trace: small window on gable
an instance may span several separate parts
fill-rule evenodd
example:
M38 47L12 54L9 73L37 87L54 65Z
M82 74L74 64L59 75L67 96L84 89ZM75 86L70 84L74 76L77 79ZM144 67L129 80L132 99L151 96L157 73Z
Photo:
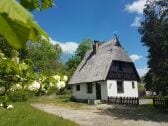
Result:
M117 93L124 93L124 86L122 81L117 81Z
M93 92L92 83L87 83L87 93L92 93Z
M134 90L135 86L135 83L133 81L132 83L132 87Z
M76 85L76 91L80 91L80 85Z

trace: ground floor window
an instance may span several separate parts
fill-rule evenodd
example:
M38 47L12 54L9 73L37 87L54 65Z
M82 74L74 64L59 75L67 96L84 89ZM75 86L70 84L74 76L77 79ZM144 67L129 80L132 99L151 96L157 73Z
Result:
M76 91L80 91L80 85L76 85Z
M124 88L123 81L117 81L117 93L124 93Z
M93 92L92 83L87 83L87 93L92 93Z
M135 83L133 81L132 83L132 87L134 90L135 86Z

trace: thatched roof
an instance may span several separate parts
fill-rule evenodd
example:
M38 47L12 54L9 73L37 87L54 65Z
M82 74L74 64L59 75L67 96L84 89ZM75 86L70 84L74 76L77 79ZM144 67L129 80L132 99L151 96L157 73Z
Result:
M76 70L69 82L69 84L75 84L87 82L91 82L105 80L106 78L112 62L113 60L117 61L132 62L132 61L130 58L121 46L121 45L118 39L116 38L112 39L114 40L108 41L99 46L98 50L97 50L96 54L93 54L93 50L90 50L86 53L84 58L79 65Z

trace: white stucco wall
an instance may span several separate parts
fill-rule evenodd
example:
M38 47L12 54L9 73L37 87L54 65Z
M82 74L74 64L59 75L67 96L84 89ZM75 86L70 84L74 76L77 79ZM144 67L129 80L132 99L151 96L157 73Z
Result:
M72 86L73 93L73 97L75 97L77 99L96 99L96 95L95 84L92 84L93 92L91 93L87 93L87 84L83 83L84 84L76 84ZM76 85L80 85L80 91L77 91L76 89Z
M73 94L74 97L78 99L96 99L96 85L94 81L92 84L93 92L91 93L87 93L87 84L85 83L81 84L77 84L80 85L80 91L77 91L76 88L76 84L72 86ZM102 81L100 82L101 88L101 99L103 100L107 100L107 86L106 81Z
M122 97L138 97L138 86L137 81L134 81L134 82L135 88L132 88L132 83L133 81L124 81L123 83L124 89L124 93L118 93L117 90L117 81L115 80L108 80L106 81L102 81L100 82L101 86L101 99L106 101L108 96L112 96L117 97L115 96ZM80 85L80 91L77 91L76 89L76 85L78 84L76 84L72 85L73 95L76 99L96 99L96 85L94 81L92 84L93 91L91 92L93 93L87 93L87 85L86 83L80 84L77 85Z
M107 100L107 83L108 82L104 81L99 82L101 83L101 99L103 100Z
M125 97L138 97L138 86L137 81L124 81L123 83L124 89L124 93L117 93L117 81L115 80L107 80L107 88L108 88L107 92L108 96L112 96ZM135 88L132 88L132 82L134 82Z

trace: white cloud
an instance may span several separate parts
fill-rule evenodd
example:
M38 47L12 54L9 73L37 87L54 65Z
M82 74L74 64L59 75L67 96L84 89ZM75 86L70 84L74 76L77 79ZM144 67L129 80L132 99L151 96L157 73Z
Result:
M126 10L131 13L143 14L143 10L145 7L145 3L146 5L147 0L135 0L133 3L129 4L128 3L125 7L125 11Z
M77 42L62 42L56 41L50 38L50 41L54 44L59 44L62 49L63 53L66 54L74 54L74 53L79 45Z
M134 55L130 55L130 57L132 60L134 62L141 59L142 58L143 58L141 55L133 54Z
M144 76L148 71L150 69L146 68L137 68L138 74L139 72L140 77Z
M133 27L139 27L141 24L142 17L139 16L135 17L135 18L132 24L130 25Z

